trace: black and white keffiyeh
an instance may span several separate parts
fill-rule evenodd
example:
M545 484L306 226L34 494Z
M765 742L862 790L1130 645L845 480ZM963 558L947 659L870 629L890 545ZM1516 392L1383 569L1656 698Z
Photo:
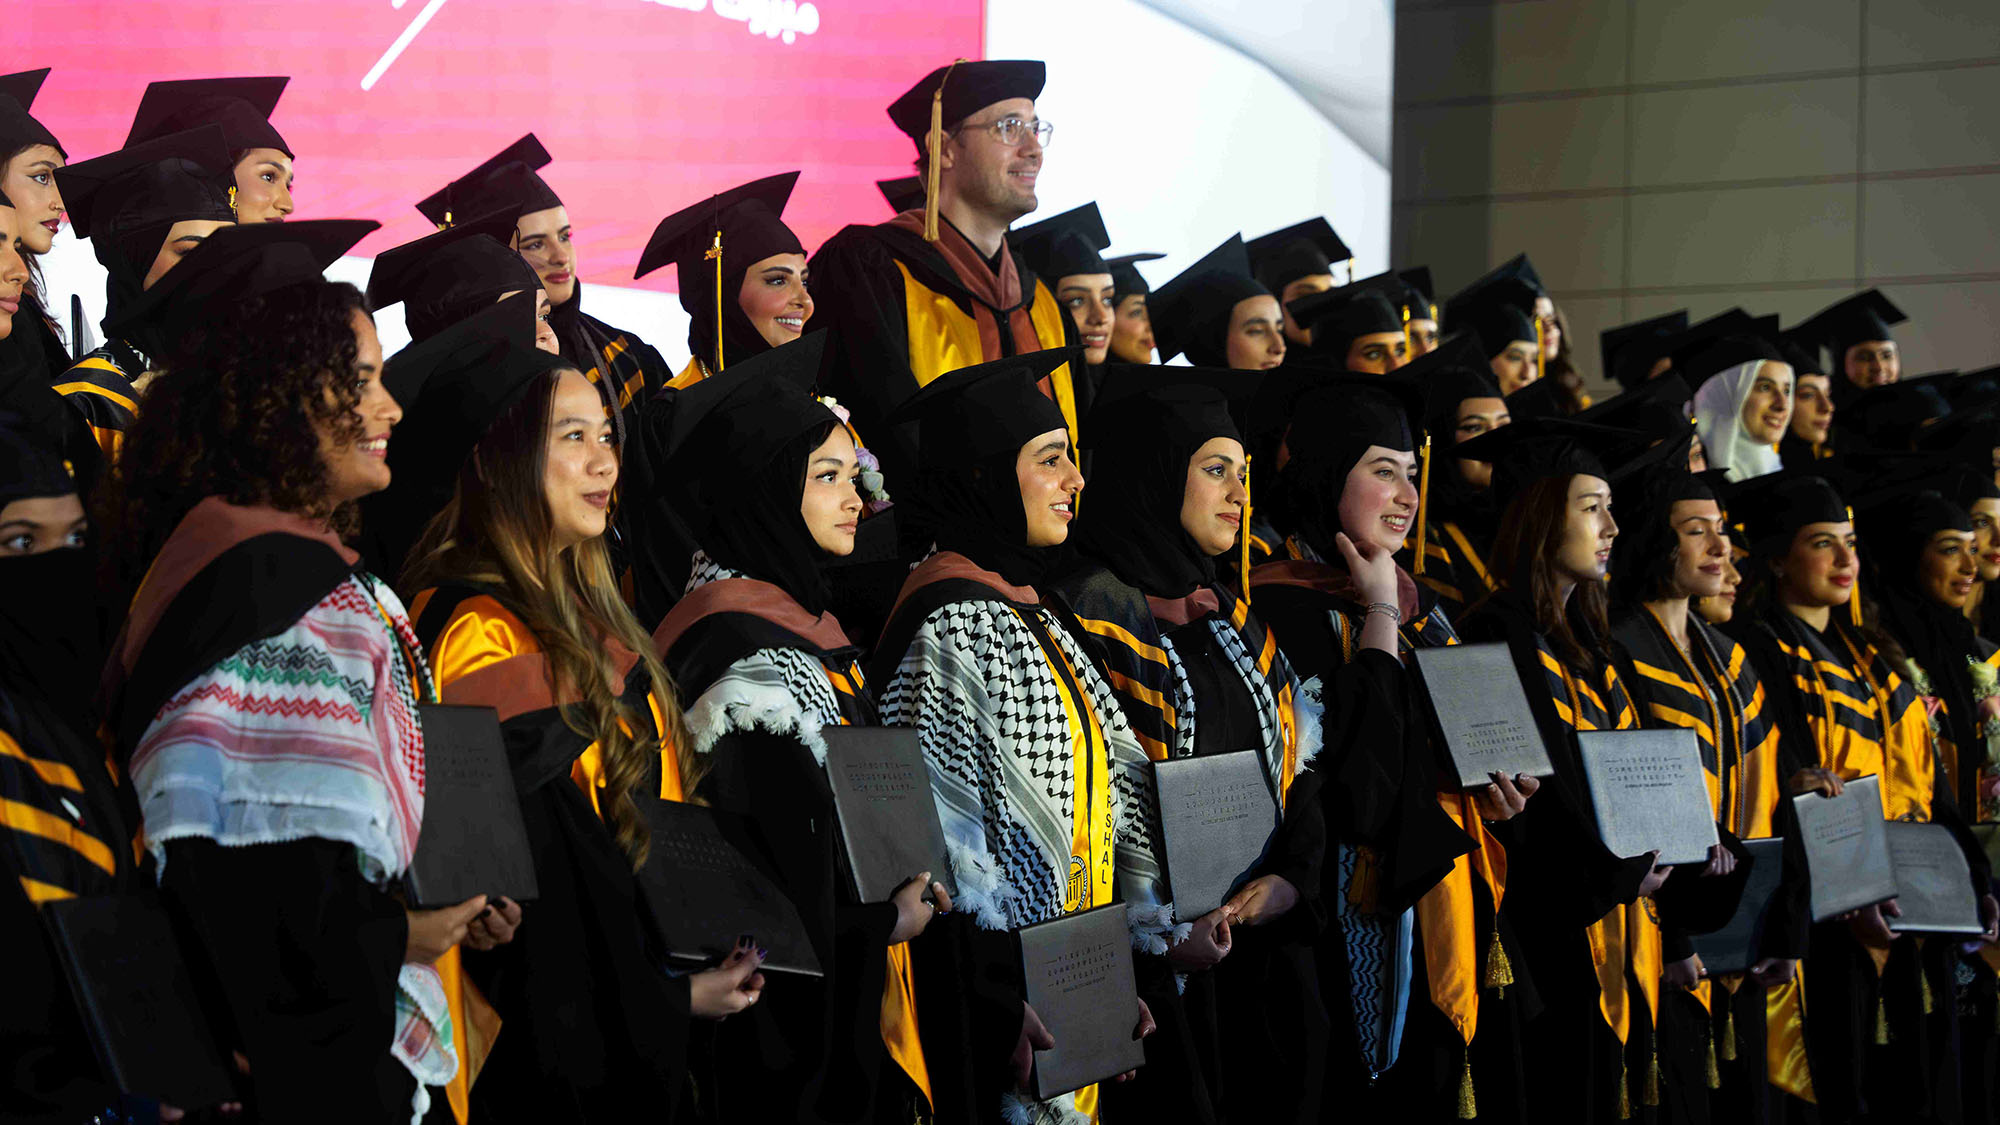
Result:
M840 701L820 662L811 654L796 648L773 647L761 649L733 663L683 713L692 741L692 752L707 753L726 735L753 730L796 737L811 753L823 769L827 752L820 731L823 726L842 724ZM712 582L746 576L715 563L699 550L694 556L686 593Z

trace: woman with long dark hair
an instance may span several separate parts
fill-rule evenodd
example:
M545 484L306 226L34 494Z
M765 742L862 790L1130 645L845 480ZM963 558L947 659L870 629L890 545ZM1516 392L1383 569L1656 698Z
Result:
M380 383L381 351L360 294L319 274L377 224L325 222L221 231L129 307L121 332L143 317L171 347L101 501L111 574L137 586L105 675L106 721L144 817L143 835L200 988L213 996L223 1044L248 1060L250 1101L263 1118L296 1120L386 1120L419 1117L453 1072L452 1031L434 962L462 939L486 945L507 936L481 895L446 910L409 912L391 891L415 850L425 799L419 702L431 697L429 674L398 599L341 540L352 527L355 500L389 483L383 455L401 410Z
M14 327L0 342L0 385L53 385L72 361L58 328L49 316L44 301L37 259L50 251L62 217L63 201L53 173L66 162L65 151L56 136L29 112L50 70L46 68L0 76L0 196L9 200L5 207L13 212L7 250L20 253L26 271L8 314ZM51 437L70 444L69 436L51 430ZM79 424L74 432L86 433Z
M1760 680L1796 686L1768 697L1790 760L1849 778L1879 776L1884 817L1941 823L1960 834L1990 942L2000 928L2000 906L1988 891L1989 863L1964 829L1921 699L1897 668L1906 657L1897 641L1879 629L1872 605L1861 598L1859 557L1851 512L1842 495L1822 477L1788 470L1758 478L1730 494L1731 514L1742 519L1752 551L1745 563L1746 594L1730 630L1756 661ZM1957 1004L1926 1002L1925 996L1955 996L1952 942L1919 943L1892 930L1893 902L1813 925L1805 984L1805 1049L1820 1112L1845 1119L1891 1104L1903 1113L1957 1117Z
M1509 857L1509 896L1529 973L1545 1007L1522 1051L1531 1113L1566 1120L1620 1119L1659 1103L1656 1004L1661 967L1658 930L1646 899L1661 889L1671 868L1655 867L1652 853L1623 859L1606 850L1595 832L1575 732L1637 728L1640 715L1611 659L1604 579L1619 526L1612 516L1608 464L1645 446L1643 437L1624 431L1557 420L1524 420L1455 447L1461 457L1493 463L1495 495L1507 497L1489 561L1499 590L1467 613L1465 635L1508 642L1555 769L1545 796L1525 820Z
M429 364L393 370L395 385L411 387L412 481L420 498L434 478L452 482L449 497L412 549L401 580L444 702L495 707L503 724L541 895L513 944L466 956L457 1002L475 1027L488 1003L506 1027L483 1060L467 1052L469 1107L476 1116L582 1122L640 1108L669 1117L685 1097L687 1017L719 1018L755 1003L762 985L757 951L741 941L722 966L684 977L664 973L664 946L639 895L636 873L649 859L650 835L640 802L685 799L699 781L671 681L618 592L603 539L620 467L611 414L596 390L567 359L534 349L527 322L510 314L498 338L471 321L429 342Z

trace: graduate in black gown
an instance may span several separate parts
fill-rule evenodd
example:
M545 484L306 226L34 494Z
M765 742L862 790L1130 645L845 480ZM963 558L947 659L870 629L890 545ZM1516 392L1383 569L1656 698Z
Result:
M1352 252L1325 218L1315 217L1249 240L1245 245L1252 276L1285 307L1307 295L1333 288L1341 283L1334 273L1335 264L1347 266L1346 280L1352 282ZM1288 344L1295 348L1308 346L1313 342L1307 325L1288 320L1284 328Z
M1316 897L1325 835L1309 764L1319 745L1318 712L1299 699L1299 685L1275 638L1219 576L1216 555L1235 562L1248 472L1227 404L1253 389L1257 378L1226 370L1110 365L1086 430L1099 502L1087 506L1077 529L1077 558L1052 584L1047 596L1073 611L1139 742L1155 762L1255 749L1280 816L1263 860L1216 910L1190 917L1191 933L1167 952L1180 987L1146 997L1162 1029L1147 1041L1148 1066L1131 1086L1106 1092L1111 1115L1185 1115L1191 1120L1316 1120L1327 1029L1311 950L1321 919Z
M371 307L378 312L401 303L404 323L414 345L422 343L516 292L534 295L520 306L520 317L533 319L535 348L555 355L561 349L550 321L552 305L533 269L508 245L514 233L514 218L503 211L481 218L472 218L382 252L374 260L366 290Z
M1491 488L1492 464L1450 456L1451 447L1513 422L1512 410L1492 379L1476 336L1468 332L1454 332L1435 350L1411 364L1405 375L1422 383L1427 394L1425 427L1433 442L1434 458L1424 503L1427 529L1423 561L1408 564L1417 581L1436 596L1449 614L1458 615L1493 591L1496 584L1486 562L1497 527L1499 506Z
M1135 266L1137 262L1157 260L1165 256L1157 253L1142 252L1103 259L1113 280L1114 319L1108 356L1120 362L1150 364L1155 360L1155 342L1149 307L1151 287Z
M919 1012L939 1122L1097 1113L1100 1083L1044 1102L1027 1092L1033 1049L1052 1043L1026 999L1015 929L1116 902L1132 936L1141 997L1158 986L1175 923L1158 859L1149 759L1084 645L1085 631L1065 609L1045 603L1039 587L1052 573L1083 483L1069 456L1065 418L1037 383L1074 353L1064 349L966 369L933 382L902 408L917 422L923 475L900 490L935 549L910 573L869 671L886 724L915 727L928 762L957 890L954 913L936 921L912 948ZM1155 1024L1141 999L1133 1038L1149 1034Z
M167 135L58 170L74 233L89 239L98 262L106 268L106 320L118 319L130 303L213 231L236 223L224 131L213 125ZM58 390L87 421L106 463L116 459L123 436L136 419L139 381L149 369L149 359L127 339L112 337L59 376Z
M1824 350L1836 410L1844 407L1863 391L1902 380L1899 348L1893 336L1892 327L1907 320L1907 315L1875 288L1843 299L1814 314L1795 328L1798 340L1817 353Z
M532 132L417 204L418 211L440 227L505 211L516 223L510 244L536 272L552 303L551 320L562 355L598 387L619 414L621 432L635 401L644 402L665 385L672 373L659 353L635 334L609 325L581 311L582 289L570 217L561 200L537 172L553 159Z
M76 607L94 600L94 560L84 508L60 453L18 415L0 414L0 800L9 809L0 832L0 947L15 972L9 998L0 1015L0 1115L11 1121L66 1125L119 1109L120 1096L104 1082L39 907L50 902L137 889L140 880L129 844L136 827L123 775L107 769L103 748L96 742L90 695L102 667L102 648L88 615L79 618Z
M1506 881L1505 843L1487 826L1518 814L1539 783L1532 779L1493 778L1489 789L1466 794L1440 780L1444 760L1420 688L1406 663L1412 650L1457 643L1452 621L1393 558L1407 537L1417 537L1422 477L1422 385L1399 374L1343 376L1308 390L1292 408L1291 454L1270 491L1274 522L1287 534L1287 556L1251 571L1252 600L1277 626L1279 641L1304 682L1303 696L1323 707L1323 745L1317 760L1328 842L1319 897L1331 922L1319 947L1320 977L1333 1032L1326 1068L1328 1104L1418 1113L1424 1121L1453 1117L1470 1104L1499 1120L1519 1118L1521 1091L1516 1026L1534 995L1525 978L1502 970L1519 956L1502 910Z
M1640 715L1610 657L1603 580L1618 527L1611 515L1608 464L1646 448L1643 434L1560 420L1522 420L1455 447L1460 457L1493 462L1495 495L1507 497L1489 561L1500 589L1469 610L1462 629L1468 638L1508 642L1555 771L1509 848L1509 901L1518 908L1511 918L1544 1008L1523 1044L1529 1114L1553 1120L1604 1121L1651 1115L1661 1100L1655 1020L1662 950L1651 896L1661 890L1673 868L1655 867L1653 854L1622 858L1611 854L1597 837L1574 732L1637 728Z
M454 1071L452 1027L435 963L460 941L496 942L483 895L443 910L410 912L392 892L416 848L425 794L418 706L432 695L428 673L400 603L340 539L352 526L354 500L389 483L381 453L401 411L379 382L381 351L358 291L321 280L321 271L377 226L373 222L325 221L220 230L132 305L114 331L148 330L171 346L154 352L164 366L107 485L105 506L114 575L144 575L104 672L105 721L144 818L144 840L223 1051L237 1050L249 1063L243 1087L261 1119L294 1121L415 1120ZM305 666L324 670L305 679L275 672Z
M914 872L891 901L859 901L825 773L825 727L878 723L854 646L829 608L822 561L851 553L863 502L856 487L860 471L852 434L810 392L826 339L818 334L749 359L675 397L670 412L648 411L645 441L658 440L664 465L692 490L681 498L694 519L700 544L685 593L654 631L654 642L681 695L690 739L687 751L706 766L695 796L750 821L772 867L802 912L826 977L790 979L748 1013L715 1029L707 1079L720 1091L722 1119L900 1123L931 1112L929 1080L917 1019L908 943L950 899L929 872Z
M1731 516L1741 520L1750 544L1743 596L1729 630L1749 653L1764 684L1792 683L1795 689L1768 695L1789 764L1828 771L1843 779L1879 776L1884 818L1942 823L1961 839L1991 941L2000 912L1988 886L1990 863L1967 831L1939 757L1923 701L1895 665L1901 649L1877 627L1872 605L1860 601L1857 542L1846 498L1822 477L1787 469L1738 486L1728 496ZM1958 1121L1962 1116L1957 1004L1936 1001L1954 995L1955 942L1924 941L1889 930L1883 905L1813 924L1804 975L1804 1060L1823 1121L1902 1119Z
M224 130L238 221L247 224L284 221L295 209L293 194L295 151L269 120L290 81L281 75L167 80L148 83L123 146L128 148L173 134L212 125Z
M1291 352L1289 362L1317 365L1335 371L1386 374L1403 366L1411 360L1404 305L1406 286L1397 274L1387 273L1335 289L1320 291L1294 300L1286 307L1287 323L1303 325L1313 343Z
M1271 370L1284 362L1288 350L1284 311L1273 292L1252 275L1249 256L1239 235L1233 235L1194 264L1154 290L1147 301L1160 359L1164 363L1183 355L1195 366L1244 370Z

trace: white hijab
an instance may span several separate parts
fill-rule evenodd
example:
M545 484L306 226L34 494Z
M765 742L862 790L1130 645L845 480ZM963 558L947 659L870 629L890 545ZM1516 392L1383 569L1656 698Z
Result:
M1702 383L1693 400L1697 427L1711 467L1726 468L1728 481L1737 482L1778 471L1782 464L1775 444L1758 442L1744 427L1742 417L1744 403L1755 384L1756 377L1769 360L1753 360L1719 372Z

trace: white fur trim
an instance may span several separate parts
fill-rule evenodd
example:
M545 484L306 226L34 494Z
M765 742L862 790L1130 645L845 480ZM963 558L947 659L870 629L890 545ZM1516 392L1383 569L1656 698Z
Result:
M1293 715L1296 737L1295 758L1293 776L1297 777L1304 772L1322 748L1324 703L1316 697L1309 697L1302 689L1292 692Z
M1013 890L1002 877L998 863L987 850L966 845L947 836L947 850L957 888L953 901L954 910L969 913L981 928L998 931L1008 930L1006 903L1015 896Z
M1076 1108L1074 1093L1066 1093L1048 1101L1041 1101L1016 1092L1002 1094L1001 1115L1007 1125L1089 1125L1089 1118Z
M1170 946L1185 941L1192 931L1192 922L1175 924L1173 903L1169 902L1157 905L1127 905L1127 917L1133 948L1139 952L1164 955Z
M820 732L822 724L820 718L803 710L789 691L752 684L726 676L708 689L683 715L692 738L692 752L707 754L721 738L729 734L756 730L798 738L812 753L817 763L824 768L827 750Z

